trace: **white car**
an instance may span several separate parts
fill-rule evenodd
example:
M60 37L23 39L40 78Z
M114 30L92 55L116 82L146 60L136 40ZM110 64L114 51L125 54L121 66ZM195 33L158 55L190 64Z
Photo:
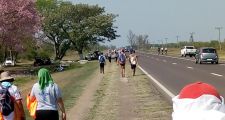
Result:
M6 59L3 65L6 66L15 66L15 61L11 58L6 58Z
M182 56L186 57L187 55L191 57L194 56L195 56L196 52L196 50L194 46L183 46L185 47L181 48L181 56L184 57Z

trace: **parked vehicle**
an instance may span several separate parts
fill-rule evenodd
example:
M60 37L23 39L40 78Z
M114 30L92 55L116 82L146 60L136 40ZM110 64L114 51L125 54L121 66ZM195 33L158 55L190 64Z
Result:
M2 64L5 66L15 66L15 59L14 61L11 57L7 57L9 58L6 58L5 62Z
M36 66L49 65L51 65L52 64L51 59L47 57L48 58L39 57L35 57L35 59L33 65Z
M195 63L198 64L196 63L202 64L204 62L209 62L213 64L214 63L218 64L219 58L217 52L215 48L207 47L201 47L203 48L199 48L196 53L195 60L196 58Z
M90 60L88 61L93 60L98 60L99 54L100 56L100 51L94 51L92 54L91 52L86 55L84 59L86 60Z
M92 53L88 53L85 57L85 61L86 60L90 61L94 59L94 55Z
M181 56L184 57L182 56L186 57L187 55L191 57L194 56L195 56L196 52L196 50L194 46L183 46L185 47L181 48Z

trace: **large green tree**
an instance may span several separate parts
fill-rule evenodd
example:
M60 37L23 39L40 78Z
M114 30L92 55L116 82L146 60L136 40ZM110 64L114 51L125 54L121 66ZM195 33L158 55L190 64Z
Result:
M64 16L67 10L66 11L67 7L68 6L73 4L66 2L59 2L55 0L38 0L36 4L39 11L40 11L44 18L42 25L42 30L45 36L54 44L55 52L55 59L57 60L61 60L64 56L66 53L66 52L70 47L71 42L70 41L66 35L64 31L65 28L64 27L66 24L66 19Z
M113 26L114 20L115 22L116 15L111 14L107 14L103 8L96 5L93 6L85 4L80 4L74 5L69 2L56 2L52 0L51 2L44 0L38 0L38 7L41 12L44 16L43 30L46 36L54 43L55 47L56 59L62 59L68 49L72 47L75 50L80 54L80 59L83 59L83 50L89 46L101 42L114 40L119 35L116 35L116 27ZM51 7L46 7L49 5Z
M99 42L109 41L113 40L117 37L115 27L113 26L114 20L115 22L116 15L110 14L105 13L105 9L96 5L95 6L91 6L86 4L76 4L78 5L73 5L67 8L69 8L66 15L64 14L68 21L66 25L67 27L64 31L68 37L72 44L74 49L79 52L80 58L81 59L83 59L83 50L90 44L95 44Z

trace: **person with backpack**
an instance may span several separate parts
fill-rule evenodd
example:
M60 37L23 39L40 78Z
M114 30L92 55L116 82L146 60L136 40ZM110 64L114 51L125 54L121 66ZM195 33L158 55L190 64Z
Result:
M0 84L0 110L1 116L3 120L25 120L25 113L23 107L22 101L22 97L19 90L18 89L13 83L14 79L10 74L8 71L6 71L1 73Z
M36 112L36 116L35 120L59 120L59 117L58 108L61 110L62 114L62 120L66 120L66 114L62 97L61 91L57 84L55 83L54 83L49 71L47 69L43 68L41 68L38 72L38 82L34 84L31 91L30 96L31 101L36 99L38 104L37 105Z
M99 60L100 68L100 73L103 73L104 75L104 67L106 58L105 57L103 54L104 53L101 53L98 59Z
M137 54L136 56L135 51L134 52L133 50L129 56L129 61L131 65L131 68L133 72L133 76L135 76L136 69L137 61L138 63Z
M121 76L124 77L125 77L125 70L126 58L125 51L126 50L122 49L119 55L118 62L116 63L120 64L121 68Z

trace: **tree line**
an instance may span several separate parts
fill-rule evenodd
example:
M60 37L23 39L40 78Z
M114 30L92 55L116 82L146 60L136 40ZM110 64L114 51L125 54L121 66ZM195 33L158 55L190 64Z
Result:
M73 50L78 52L80 56L80 59L83 59L83 52L85 49L89 49L101 42L113 40L120 36L115 33L117 28L114 24L117 15L106 12L104 8L97 5L79 4L73 4L67 1L49 0L38 0L35 2L32 0L17 0L16 2L7 0L2 0L4 4L0 3L0 8L2 12L0 14L0 43L1 55L5 59L9 54L13 53L13 57L17 59L19 53L20 57L34 57L40 55L48 56L53 53L56 60L61 60L65 55L68 50Z
M142 50L146 50L150 48L156 47L160 47L175 48L183 48L181 47L189 45L191 46L195 46L196 48L205 47L212 47L218 49L216 50L220 50L220 44L223 51L225 50L225 40L222 42L217 41L219 40L203 41L198 41L194 42L186 41L181 41L177 43L155 43L149 39L149 36L144 34L145 35L137 35L130 30L128 33L127 38L129 44L132 48Z

